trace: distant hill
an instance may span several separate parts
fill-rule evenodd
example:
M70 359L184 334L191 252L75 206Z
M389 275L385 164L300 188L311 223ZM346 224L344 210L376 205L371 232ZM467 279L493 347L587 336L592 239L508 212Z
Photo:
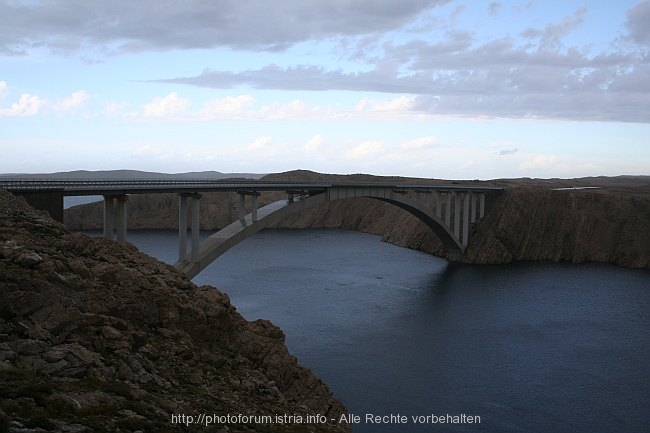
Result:
M42 179L46 178L79 180L84 179L92 180L101 179L193 179L217 180L233 178L259 179L266 174L244 173L223 173L215 171L211 171L180 173L162 173L132 170L119 170L97 171L77 170L76 171L49 173L14 173L0 174L0 178L15 177L33 179Z

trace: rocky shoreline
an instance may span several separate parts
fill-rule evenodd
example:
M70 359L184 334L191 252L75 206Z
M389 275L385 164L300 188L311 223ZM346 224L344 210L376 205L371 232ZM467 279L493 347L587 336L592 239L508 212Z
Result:
M170 266L138 252L132 245L70 233L46 214L29 208L24 201L0 190L0 379L0 432L195 431L196 425L181 422L180 414L207 423L207 415L238 416L295 416L320 415L338 419L347 409L331 395L326 385L298 363L286 350L283 331L267 321L248 322L238 313L225 294L210 286L198 287ZM241 417L226 428L220 425L202 427L205 431L232 432L349 432L348 425L330 424L261 423Z

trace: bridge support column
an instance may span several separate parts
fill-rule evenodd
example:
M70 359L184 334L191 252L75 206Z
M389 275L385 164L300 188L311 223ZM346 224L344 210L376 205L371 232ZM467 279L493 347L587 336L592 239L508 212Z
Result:
M199 194L192 194L192 206L191 215L192 219L191 224L191 234L192 238L191 247L191 262L199 262L200 236L200 200L202 196Z
M436 191L435 194L435 213L436 217L440 219L441 217L441 195L440 193Z
M477 212L477 196L474 194L470 193L471 199L471 223L475 223L476 222Z
M239 193L240 197L239 219L239 220L242 224L242 226L245 222L245 214L246 216L245 207L245 196L243 193Z
M449 191L445 193L445 225L450 228L451 226L451 201L452 195Z
M480 196L480 204L479 219L481 219L484 217L485 213L485 193L481 193Z
M191 248L190 259L194 262L198 261L199 257L200 237L200 200L202 196L193 192L192 194L182 193L179 197L179 262L187 258L187 233L188 229L187 225L188 221L188 197L192 199L191 204Z
M239 219L241 224L245 225L246 210L245 207L245 196L248 195L252 196L252 206L251 210L252 218L252 222L256 222L258 219L258 196L260 196L260 193L256 191L239 191L238 193L240 196L240 204Z
M463 199L463 228L462 245L466 248L468 244L469 224L470 201L472 198L471 193L465 193Z
M105 238L114 239L121 242L125 242L127 237L127 208L126 203L128 199L128 195L118 195L116 196L110 195L104 196L104 225L103 234Z
M187 252L187 227L188 211L187 194L179 194L179 256L178 260L181 261L185 259Z
M115 211L114 206L114 196L104 196L104 207L103 230L103 236L108 239L114 239L114 215Z
M126 203L129 197L125 195L121 195L116 198L116 233L118 242L125 242L127 233L127 208Z
M458 240L460 236L460 215L461 211L460 210L460 200L461 198L460 193L455 192L454 194L454 234Z
M253 194L252 197L252 221L255 222L258 220L258 205L257 201L258 197L258 194Z

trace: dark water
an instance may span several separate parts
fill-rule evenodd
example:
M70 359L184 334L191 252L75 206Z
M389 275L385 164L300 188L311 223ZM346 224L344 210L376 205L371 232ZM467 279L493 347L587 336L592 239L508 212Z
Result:
M265 231L237 246L196 277L195 283L215 285L228 293L240 312L249 319L268 318L285 330L289 350L317 374L362 422L353 428L354 432L650 432L650 273L601 265L528 264L511 266L448 265L444 260L381 242L376 236L337 230L302 230L298 231ZM130 232L128 237L144 251L173 263L177 251L175 232ZM480 415L481 424L413 424L411 415ZM365 414L409 416L408 424L365 424Z

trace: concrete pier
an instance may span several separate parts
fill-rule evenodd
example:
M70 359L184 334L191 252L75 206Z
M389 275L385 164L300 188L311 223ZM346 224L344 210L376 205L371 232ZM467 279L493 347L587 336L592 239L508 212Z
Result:
M127 238L127 207L128 195L120 194L122 195L104 195L104 221L103 234L105 238L125 242Z
M462 227L463 225L462 232L462 245L466 248L468 244L469 224L470 202L472 198L470 193L464 193L463 196L463 217L462 215L463 222Z
M473 225L476 221L477 213L477 196L474 194L470 193L471 199L471 222Z
M191 234L192 238L191 253L191 259L194 263L199 260L200 243L200 200L202 196L199 194L192 194L191 222Z
M187 228L188 210L188 206L187 202L188 196L187 194L179 194L179 249L178 253L179 261L186 259L187 249Z
M452 195L454 195L454 234L457 239L459 239L460 233L460 221L461 213L460 209L461 199L461 193L456 192Z
M452 194L448 191L445 195L445 225L448 227L452 226L451 225L451 204Z
M191 199L191 251L190 255L193 260L198 259L199 255L200 235L200 203L201 195L194 193L181 193L179 197L179 261L187 258L187 233L188 229L187 225L189 212L188 203L188 198Z
M129 197L125 195L121 195L116 197L116 227L117 241L121 242L125 242L127 237L127 208L126 204Z
M114 215L115 211L114 204L114 196L104 196L104 205L103 232L103 236L108 239L113 239L114 233Z
M258 220L258 205L257 201L258 197L258 193L252 195L252 221L255 222Z
M256 191L237 191L240 197L239 220L242 225L246 224L245 223L246 210L245 203L245 196L252 196L251 213L252 222L256 222L258 219L258 198L261 194Z

